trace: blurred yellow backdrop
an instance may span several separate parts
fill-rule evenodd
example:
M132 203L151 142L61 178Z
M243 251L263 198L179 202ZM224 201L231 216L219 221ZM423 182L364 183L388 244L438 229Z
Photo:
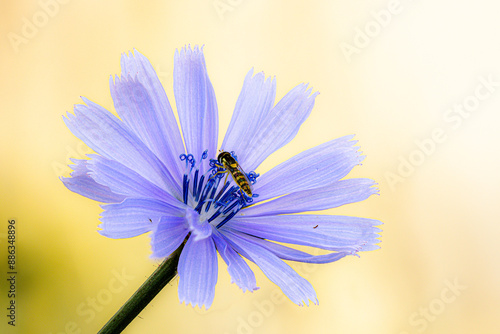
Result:
M185 1L129 1L25 0L0 4L0 154L1 158L0 193L1 333L95 333L158 265L149 259L149 236L120 240L107 239L96 233L100 211L99 204L68 191L57 178L68 173L69 157L81 157L90 151L65 127L61 116L84 96L112 110L108 84L109 75L120 74L120 53L136 48L150 59L173 103L172 75L174 50L188 44L203 44L208 70L218 100L222 140L246 72L251 68L277 77L278 99L298 83L307 82L321 92L311 115L292 142L269 158L257 172L262 172L293 155L328 140L354 132L366 157L363 166L356 167L350 176L374 178L382 192L364 202L336 209L330 213L376 218L384 222L381 249L327 265L291 264L315 286L321 305L301 308L289 301L254 265L260 290L244 294L231 282L224 263L220 262L215 302L208 312L178 304L176 280L165 288L124 333L381 333L499 333L497 317L500 311L500 257L497 246L500 230L497 208L499 199L500 81L499 4L491 1L412 0L267 1L227 0ZM16 328L8 325L9 288L7 260L8 220L16 220L17 262Z

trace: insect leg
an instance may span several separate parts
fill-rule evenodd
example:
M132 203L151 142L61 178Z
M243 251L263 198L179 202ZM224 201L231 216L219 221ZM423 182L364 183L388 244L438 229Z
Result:
M218 174L226 173L228 171L220 171L218 172L217 172L214 174L210 176L209 180L213 179ZM208 180L207 181L208 183Z

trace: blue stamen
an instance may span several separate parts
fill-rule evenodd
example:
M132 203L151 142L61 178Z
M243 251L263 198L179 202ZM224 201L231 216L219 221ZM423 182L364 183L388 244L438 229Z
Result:
M223 214L226 214L236 207L239 203L239 201L236 201L232 203L229 207L224 210L223 209Z
M210 217L206 221L219 228L229 221L238 212L247 205L252 202L252 198L247 196L238 185L234 185L234 180L227 180L221 185L221 181L225 174L227 178L227 171L221 163L214 159L208 159L207 163L209 167L204 174L200 174L200 170L204 170L202 161L208 158L208 150L205 150L197 162L192 154L180 154L179 159L186 162L186 168L183 178L183 199L184 203L190 206L201 215L202 210L208 215L202 217ZM259 174L252 171L246 175L250 183L254 185ZM235 153L231 152L234 158L237 159ZM251 197L258 197L256 193ZM190 182L192 185L191 190L190 188Z
M205 203L205 200L207 196L206 191L207 193L207 188L205 188L202 193L200 198L198 202L198 204L195 208L195 212L196 210L199 214L200 213L202 208Z
M256 183L256 180L258 176L259 176L261 175L252 171L251 172L247 174L247 176L252 185Z
M185 204L187 204L188 196L188 189L189 181L187 175L184 175L183 180L183 200Z
M218 202L217 200L217 204L222 205L226 205L230 203L234 198L235 192L237 188L239 189L239 187L235 186L232 186L229 191L226 192Z
M221 227L231 219L237 212L238 211L235 211L233 212L227 216L226 216L224 220L215 227L218 229Z
M225 191L228 188L229 184L227 181L223 186L223 187L217 195L215 199L215 202L218 202L219 200L219 199Z
M219 216L221 214L220 210L218 211L209 218L208 221L209 223Z
M199 171L198 168L195 172L194 178L193 191L193 195L195 198L195 200L197 196L197 192L198 176Z
M204 182L204 175L202 175L200 179L200 181L199 186L197 190L197 194L195 196L195 200L198 200L199 195L202 191L202 189ZM207 185L208 187L208 184Z
M217 181L217 186L213 187L211 190L210 197L210 201L208 201L205 211L206 212L208 212L210 208L213 201L214 196L217 190L218 183Z

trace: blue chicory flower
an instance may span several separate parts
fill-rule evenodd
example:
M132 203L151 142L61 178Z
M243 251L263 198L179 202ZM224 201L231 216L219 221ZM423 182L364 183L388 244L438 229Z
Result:
M61 179L69 190L104 204L99 233L110 238L128 238L151 232L152 258L166 258L185 241L178 265L179 283L178 292L181 303L210 307L213 301L218 274L217 251L225 262L232 280L244 291L257 289L255 276L243 257L253 262L297 305L317 303L317 297L311 284L295 272L284 260L314 263L329 263L359 252L377 249L379 220L344 216L308 214L302 212L328 209L363 200L377 192L374 181L362 178L344 179L351 169L363 160L351 136L339 138L302 152L260 176L254 172L268 156L292 140L312 110L316 94L305 84L297 85L275 105L276 81L252 70L247 74L221 149L231 154L243 172L239 176L252 187L252 196L245 193L228 173L230 167L218 161L218 114L215 94L207 73L202 49L186 47L174 54L174 94L182 135L165 92L150 62L139 52L124 54L121 59L121 77L110 78L111 93L118 118L99 105L86 98L63 118L69 129L98 154L88 154L89 160L73 159L71 177ZM310 246L329 251L323 255L313 255L285 246L280 243Z

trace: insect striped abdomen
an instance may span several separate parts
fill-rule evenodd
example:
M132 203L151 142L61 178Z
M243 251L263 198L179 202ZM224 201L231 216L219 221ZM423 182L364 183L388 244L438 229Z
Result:
M252 197L252 192L249 181L245 173L241 167L230 153L223 151L218 155L218 160L232 177L235 182L240 188L244 193L250 197Z

